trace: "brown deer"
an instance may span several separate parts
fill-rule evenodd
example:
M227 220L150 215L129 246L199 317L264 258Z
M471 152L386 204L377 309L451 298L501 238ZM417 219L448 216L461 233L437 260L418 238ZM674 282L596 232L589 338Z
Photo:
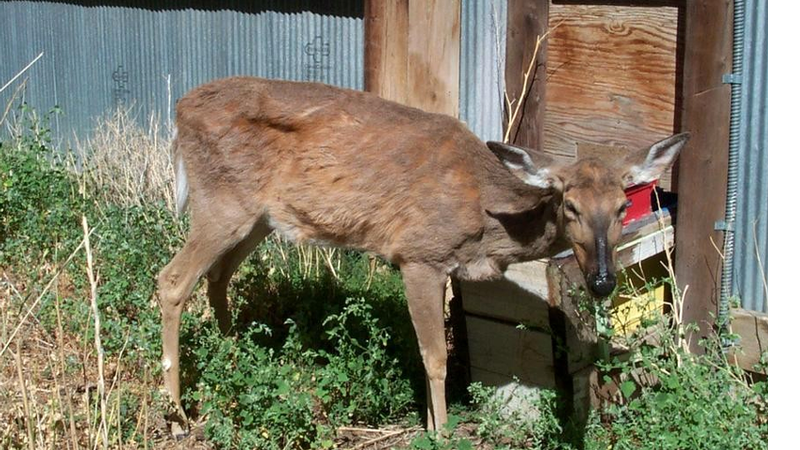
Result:
M177 107L177 134L172 148L177 180L176 194L179 211L190 205L191 225L186 243L158 278L163 321L163 365L166 389L181 415L179 376L179 316L199 277L208 276L208 296L222 330L232 327L226 297L226 287L239 263L273 230L294 241L372 251L399 267L405 283L408 305L427 377L427 428L437 430L447 421L445 397L446 354L443 300L448 275L475 281L499 277L510 263L547 257L572 246L590 291L599 297L610 294L615 286L615 247L620 238L626 205L624 187L653 180L671 165L689 136L677 134L617 164L597 159L581 160L569 165L555 165L539 152L496 142L483 143L457 119L408 107L365 93L319 84L237 77L214 81L196 88L180 100Z

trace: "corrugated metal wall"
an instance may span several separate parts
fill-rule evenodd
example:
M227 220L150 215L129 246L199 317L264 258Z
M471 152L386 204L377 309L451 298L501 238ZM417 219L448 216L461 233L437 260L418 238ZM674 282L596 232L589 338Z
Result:
M461 6L461 45L460 68L460 95L459 102L460 118L468 124L469 128L484 140L502 140L503 98L505 66L507 11L507 0L463 0Z
M767 49L767 0L753 0L745 2L745 36L740 165L739 175L738 206L736 218L733 276L733 293L741 298L743 307L750 310L768 312L765 284L762 277L762 269L765 279L767 272L767 208L768 204L767 189Z
M64 112L53 125L55 138L85 137L94 126L96 118L120 105L131 105L143 124L153 112L165 121L173 113L171 105L189 89L208 80L233 75L252 75L293 80L318 81L355 89L363 89L363 0L336 2L308 1L219 2L209 1L148 2L142 1L0 2L0 85L6 82L43 50L45 55L26 74L28 82L24 98L41 113L58 104ZM5 107L15 85L0 94L0 104Z

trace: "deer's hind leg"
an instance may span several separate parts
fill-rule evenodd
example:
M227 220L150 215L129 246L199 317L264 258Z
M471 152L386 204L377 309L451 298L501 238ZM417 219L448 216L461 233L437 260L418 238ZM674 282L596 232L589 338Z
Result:
M223 334L229 333L232 327L231 316L227 299L227 288L232 277L238 267L247 257L264 239L272 230L264 221L258 221L250 232L243 240L217 260L207 273L208 283L208 294L209 302L213 309L220 329Z
M251 234L257 219L243 211L208 211L193 212L188 239L183 247L160 273L158 279L158 288L162 313L162 322L163 370L165 387L171 399L177 408L180 419L185 422L186 418L180 405L179 354L179 336L180 318L185 302L200 278L226 254L237 246Z

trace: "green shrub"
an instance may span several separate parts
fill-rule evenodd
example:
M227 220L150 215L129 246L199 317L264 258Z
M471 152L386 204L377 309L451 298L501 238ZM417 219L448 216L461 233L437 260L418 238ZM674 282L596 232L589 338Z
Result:
M221 448L262 448L331 447L336 426L352 423L379 424L407 413L412 397L410 386L400 375L397 360L390 357L386 351L389 337L385 329L380 328L364 300L349 300L343 312L331 316L325 321L329 340L336 350L328 351L305 347L301 342L298 326L290 321L288 337L281 349L266 348L259 343L259 337L272 333L267 326L255 324L250 326L238 341L221 338L215 329L200 325L196 340L190 343L198 376L196 387L185 392L187 399L198 404L201 415L207 416L206 435ZM354 320L369 330L369 337L364 341L352 338L348 327Z

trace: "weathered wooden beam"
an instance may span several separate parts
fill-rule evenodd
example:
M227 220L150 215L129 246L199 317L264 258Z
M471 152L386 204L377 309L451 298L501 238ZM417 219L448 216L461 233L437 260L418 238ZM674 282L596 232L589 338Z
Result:
M410 0L409 7L408 73L409 79L408 101L411 105L427 111L458 117L458 109L460 57L460 0Z
M545 388L555 387L555 376L553 368L553 351L551 334L538 331L519 329L513 324L467 315L466 319L470 352L470 362L473 367L492 373L505 376L510 381L515 375L524 384Z
M745 370L761 372L754 367L761 362L761 355L768 350L768 314L740 309L733 309L731 312L731 331L740 337L738 343L729 351L728 358L731 363L737 364Z
M365 87L367 91L375 93L384 98L432 112L458 116L460 45L460 0L368 0L365 4Z
M374 93L384 98L407 105L408 91L408 66L409 0L366 0L365 5L365 59L364 64L365 90Z
M691 133L691 139L679 158L678 211L676 234L676 277L680 288L687 288L683 314L685 322L699 324L700 332L692 336L691 349L700 353L699 338L709 335L713 324L712 314L716 314L722 258L717 250L722 248L723 234L715 228L715 222L723 220L726 195L730 110L730 86L723 83L723 75L731 71L732 39L732 0L693 0L686 4L686 32L683 83L683 130Z
M532 58L537 37L546 34L548 27L550 0L509 0L507 30L505 79L508 98L519 101L523 88L524 75ZM528 93L512 129L509 142L535 149L543 149L543 123L544 119L547 42L539 49L536 62L528 83ZM504 126L507 127L510 115L513 110L513 105L510 111L506 111Z

